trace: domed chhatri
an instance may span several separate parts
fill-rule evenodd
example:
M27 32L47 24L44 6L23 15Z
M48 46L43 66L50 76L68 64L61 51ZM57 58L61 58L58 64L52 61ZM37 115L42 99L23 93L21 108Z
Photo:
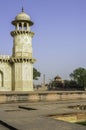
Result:
M22 7L22 12L20 13L16 16L14 21L11 22L13 23L11 24L16 25L16 22L20 22L20 21L24 22L24 21L28 22L31 27L34 23L31 21L31 20L29 15L25 13L23 8Z
M23 12L22 12L16 16L15 19L16 20L25 20L30 21L30 16Z

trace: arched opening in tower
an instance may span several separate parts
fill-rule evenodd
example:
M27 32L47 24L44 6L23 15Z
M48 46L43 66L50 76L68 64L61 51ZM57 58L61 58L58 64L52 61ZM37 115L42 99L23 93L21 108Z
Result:
M0 71L0 87L3 87L3 73L4 72Z

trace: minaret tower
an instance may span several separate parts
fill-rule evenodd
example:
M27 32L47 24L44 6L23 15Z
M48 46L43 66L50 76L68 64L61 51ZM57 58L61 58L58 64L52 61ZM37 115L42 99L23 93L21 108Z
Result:
M34 23L30 20L30 16L25 13L23 8L22 7L22 12L16 16L14 21L12 21L12 23L15 27L15 30L11 32L11 36L13 37L13 46L12 63L13 64L12 75L13 79L12 84L12 89L15 91L33 91L33 64L35 61L36 60L32 58L32 38L34 34L34 33L30 31L30 26L34 25L32 24Z

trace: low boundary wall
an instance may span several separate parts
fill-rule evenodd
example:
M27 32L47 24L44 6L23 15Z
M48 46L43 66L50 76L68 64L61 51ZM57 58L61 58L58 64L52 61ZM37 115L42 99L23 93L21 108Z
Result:
M86 91L58 91L60 92L56 91L46 91L44 92L0 92L0 103L7 103L22 102L30 102L45 101L56 101L69 100L82 99L86 99Z

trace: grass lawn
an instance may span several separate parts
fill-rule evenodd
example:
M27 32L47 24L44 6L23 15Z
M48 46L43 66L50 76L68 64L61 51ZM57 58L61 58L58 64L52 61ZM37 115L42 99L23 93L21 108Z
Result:
M78 124L86 126L86 121L82 121L84 122L75 122Z

